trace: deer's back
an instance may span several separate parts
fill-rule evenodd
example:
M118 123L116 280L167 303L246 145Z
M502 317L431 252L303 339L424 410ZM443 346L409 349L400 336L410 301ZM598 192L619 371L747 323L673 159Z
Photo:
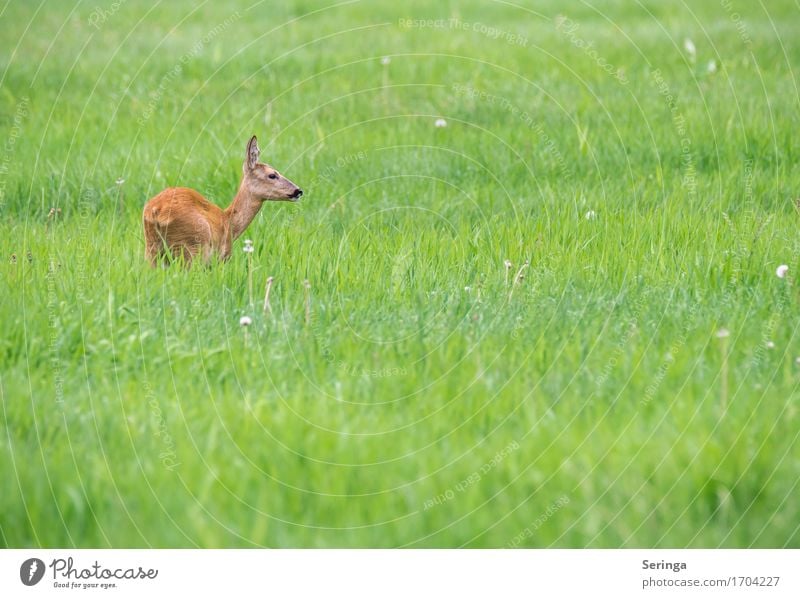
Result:
M144 207L143 216L145 223L154 225L170 246L194 243L209 244L217 248L227 245L226 240L228 234L224 212L220 207L208 201L198 192L190 188L175 187L165 189L148 201Z
M188 218L193 219L200 217L212 220L220 220L223 215L222 209L207 200L198 192L190 188L178 187L166 188L148 201L144 208L144 218L159 225L164 226Z

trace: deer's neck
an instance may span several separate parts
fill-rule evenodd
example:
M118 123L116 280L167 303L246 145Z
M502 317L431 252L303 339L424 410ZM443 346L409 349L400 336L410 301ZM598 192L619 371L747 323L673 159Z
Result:
M241 186L238 191L232 202L225 211L229 221L232 238L233 241L240 236L255 217L264 203Z

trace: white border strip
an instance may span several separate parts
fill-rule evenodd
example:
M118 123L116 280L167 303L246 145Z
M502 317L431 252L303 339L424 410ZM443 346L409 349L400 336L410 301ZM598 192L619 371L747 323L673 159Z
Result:
M0 551L0 596L149 596L179 596L191 591L206 595L365 597L482 596L729 596L800 597L800 550L299 550L29 550L11 549ZM25 575L40 581L28 587L20 579Z

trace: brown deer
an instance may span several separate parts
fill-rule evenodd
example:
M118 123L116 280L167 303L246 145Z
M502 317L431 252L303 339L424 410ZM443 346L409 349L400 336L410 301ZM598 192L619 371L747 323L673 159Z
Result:
M181 258L188 267L198 255L207 264L214 254L224 261L230 257L232 242L240 236L257 214L266 200L279 201L296 201L302 194L302 190L267 164L258 162L260 151L254 135L248 143L243 168L243 176L238 190L231 204L224 210L207 200L195 190L181 187L167 188L147 202L143 211L143 221L145 241L145 255L153 267L166 257Z

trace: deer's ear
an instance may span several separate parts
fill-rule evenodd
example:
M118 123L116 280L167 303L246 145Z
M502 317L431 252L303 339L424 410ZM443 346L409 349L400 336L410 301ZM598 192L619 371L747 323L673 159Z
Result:
M258 160L260 153L260 149L259 149L256 136L253 136L249 141L247 146L245 163L248 169L253 169L258 162Z

